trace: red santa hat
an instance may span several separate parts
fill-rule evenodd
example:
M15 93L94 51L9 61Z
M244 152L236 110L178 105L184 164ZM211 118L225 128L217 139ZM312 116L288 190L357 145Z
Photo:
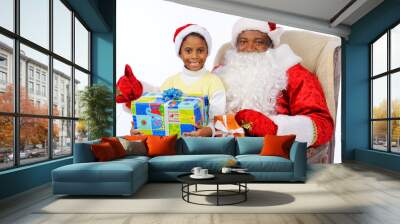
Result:
M237 39L240 33L247 30L254 30L262 32L267 34L271 39L273 43L274 47L274 48L278 46L280 42L280 37L283 31L282 28L277 28L275 23L270 22L266 22L252 19L244 18L240 18L234 25L232 31L232 38L231 42L232 46L236 48L236 45Z
M208 50L208 54L210 54L211 50L212 43L210 34L209 33L206 29L198 25L194 24L187 24L183 26L176 29L173 40L175 44L175 47L176 53L179 57L179 53L183 39L189 34L192 33L196 33L202 36L205 40L207 44Z
M133 73L131 67L127 64L126 63L124 75L120 77L117 83L117 90L118 90L120 94L117 94L116 98L116 102L119 103L125 103L128 108L132 107L131 106L131 101L135 100L141 96L143 92L143 87L140 81L136 79L136 78Z

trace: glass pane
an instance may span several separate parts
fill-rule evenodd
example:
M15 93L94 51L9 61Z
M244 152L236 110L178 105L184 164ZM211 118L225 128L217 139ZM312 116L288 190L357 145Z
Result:
M53 120L53 157L59 157L72 154L72 121L70 120Z
M395 120L391 121L391 151L393 152L400 153L400 120Z
M373 49L373 57L372 55L373 60L372 64L373 68L373 75L376 75L387 71L387 33L380 38L372 45Z
M43 47L48 49L49 43L49 0L34 0L36 1L28 0L20 0L20 31L22 36Z
M67 117L72 117L72 77L71 72L72 74L71 66L65 64L59 61L54 59L53 62L53 92L52 90L53 96L53 115Z
M53 25L53 51L69 60L72 60L71 55L72 45L71 41L72 35L72 24L71 20L72 16L72 12L59 0L53 0L53 18L54 16Z
M400 67L400 24L391 30L391 69L394 69Z
M372 124L372 129L373 149L384 151L387 151L387 121L373 121Z
M81 111L81 107L79 106L80 102L80 94L85 88L85 87L89 85L89 75L80 71L80 70L75 69L75 117L80 117Z
M48 146L48 119L40 118L21 117L20 120L20 164L25 164L37 162L43 160L49 159Z
M400 118L400 93L399 89L400 83L400 72L396 73L391 75L391 116L395 118Z
M49 96L48 89L49 84L48 77L48 64L49 58L48 56L21 44L20 74L20 79L21 85L20 92L20 105L21 113L29 114L33 114L48 115Z
M75 63L79 65L84 68L89 69L89 33L86 29L76 17L75 19Z
M372 118L387 118L387 77L385 76L373 80L373 91L372 95L373 99L373 113Z
M1 0L0 3L0 7L1 11L0 16L0 26L7 29L11 31L14 31L14 27L13 29L14 23L13 24L14 11L13 0Z
M13 118L9 116L0 116L0 166L0 170L3 169L7 168L12 167L14 163L13 148Z
M14 88L13 57L13 40L2 35L0 35L0 112L14 112Z
M88 139L88 129L85 121L83 120L77 120L79 121L75 121L75 143L87 141Z

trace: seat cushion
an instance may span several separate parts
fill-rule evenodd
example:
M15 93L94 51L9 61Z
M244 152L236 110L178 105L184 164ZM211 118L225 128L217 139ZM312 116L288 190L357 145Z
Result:
M143 172L143 177L148 175L143 171L147 170L147 165L145 161L138 159L122 159L113 161L103 162L79 163L67 165L56 169L52 171L53 177L53 181L64 182L131 182L132 177L134 173L138 173Z
M239 155L235 157L238 161L241 168L247 168L249 172L293 172L293 165L292 161L289 160L282 157L272 156L249 155Z
M207 154L205 155L185 155L163 156L155 157L149 160L149 168L150 172L155 172L159 171L166 172L191 172L192 167L202 167L208 169L212 172L218 171L226 164L228 160L235 159L232 155L223 155Z

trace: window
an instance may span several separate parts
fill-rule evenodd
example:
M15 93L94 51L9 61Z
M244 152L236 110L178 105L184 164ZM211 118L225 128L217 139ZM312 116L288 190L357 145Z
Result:
M5 88L7 84L7 67L8 69L7 62L7 56L1 53L0 54L0 86L1 84L0 88L4 90L2 91L5 91Z
M44 13L49 11L49 0L34 0L36 1L28 0L20 0L20 31L22 36L43 47L47 49L49 48L49 13Z
M32 66L29 66L29 72L28 70L29 79L32 80L34 79L34 75L33 68Z
M29 94L33 94L34 92L34 85L32 81L29 81L28 84L28 90Z
M40 81L40 70L37 69L36 72L36 80L39 81Z
M398 25L390 29L381 36L370 45L371 59L371 113L371 149L394 153L400 153L400 93L398 90L398 86L400 86L400 23Z
M15 168L24 165L46 161L55 158L72 155L73 147L78 131L81 139L86 139L86 125L76 126L79 120L79 113L74 114L76 101L80 99L74 87L88 86L91 74L90 67L90 32L85 24L76 16L67 1L57 0L0 0L0 26L5 29L0 29L0 84L6 83L8 88L2 89L0 85L0 170ZM18 79L19 87L15 88L14 77ZM15 126L20 130L17 134L13 132ZM19 7L14 7L14 2L18 3ZM13 59L19 57L19 62ZM20 94L14 94L17 89ZM14 25L14 21L20 22ZM14 14L14 9L18 11Z
M90 68L89 67L89 33L79 20L75 18L75 41L76 39L75 46L75 60L77 64L86 69Z
M14 0L1 0L0 3L0 8L2 9L0 15L0 26L11 31L15 30L14 29L13 16L14 18Z
M46 97L46 86L42 85L42 96Z
M7 66L7 57L5 55L1 54L0 55L0 67L6 68Z
M36 95L40 95L40 84L36 84Z
M7 74L5 72L1 71L0 72L0 84L5 85L7 84Z

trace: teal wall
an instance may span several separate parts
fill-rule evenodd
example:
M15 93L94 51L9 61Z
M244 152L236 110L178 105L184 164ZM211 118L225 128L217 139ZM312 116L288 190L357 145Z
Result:
M343 160L356 160L379 166L389 169L398 169L399 165L395 165L394 161L400 164L399 157L394 155L383 155L379 152L369 150L370 133L369 112L370 99L369 96L369 44L390 27L400 21L400 0L386 0L376 8L361 19L351 27L351 34L348 40L344 40L343 49L343 89L342 100L343 104L342 115L342 152Z
M65 0L77 12L84 22L89 28L92 33L91 42L92 45L91 58L92 83L102 83L108 86L114 93L115 73L115 23L116 13L115 0ZM72 163L72 157L62 159L49 161L42 163L26 166L0 172L0 199L22 192L47 183L51 181L51 171L56 168L62 166ZM113 117L114 125L108 130L115 135L115 108L113 108L114 113Z
M0 194L0 199L25 191L30 189L47 183L51 181L51 171L56 168L62 166L67 165L72 163L72 157L57 160L49 161L43 163L26 166L10 170L0 172L0 183L1 187Z
M114 37L113 33L92 33L92 75L93 73L92 80L93 83L100 83L108 86L115 96L114 84L115 82L115 76L114 78L115 70L115 63L113 58L114 52ZM115 106L113 109L113 126L109 128L110 135L115 135Z

